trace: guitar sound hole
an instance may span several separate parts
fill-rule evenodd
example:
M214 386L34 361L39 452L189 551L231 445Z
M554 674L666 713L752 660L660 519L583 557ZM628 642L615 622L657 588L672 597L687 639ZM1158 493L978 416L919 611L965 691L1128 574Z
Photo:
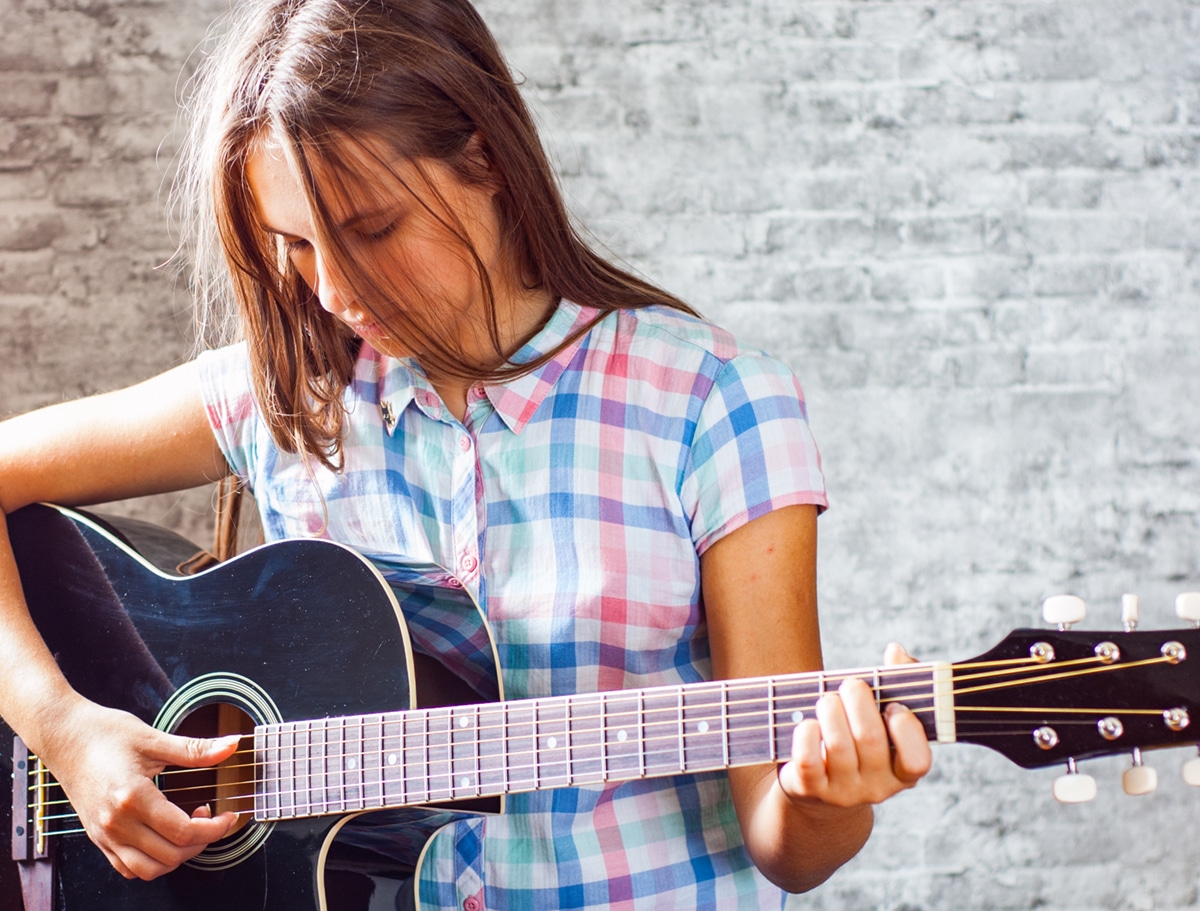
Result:
M251 737L246 737L232 756L215 767L190 769L171 766L164 770L160 779L161 788L168 799L191 815L200 807L207 805L214 816L229 811L239 813L239 821L226 838L236 834L251 820L254 808L254 781L253 742ZM253 719L238 707L222 703L200 706L186 715L172 732L185 736L211 738L235 734L252 734L255 726Z

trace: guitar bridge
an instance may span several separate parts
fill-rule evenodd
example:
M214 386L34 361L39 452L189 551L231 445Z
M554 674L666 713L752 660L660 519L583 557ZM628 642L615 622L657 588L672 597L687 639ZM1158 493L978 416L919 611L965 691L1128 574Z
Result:
M47 833L47 826L50 803L47 796L52 782L50 773L38 758L30 754L27 747L19 737L14 737L13 749L12 838L12 859L17 862L25 911L50 911L53 907L53 861L50 855Z

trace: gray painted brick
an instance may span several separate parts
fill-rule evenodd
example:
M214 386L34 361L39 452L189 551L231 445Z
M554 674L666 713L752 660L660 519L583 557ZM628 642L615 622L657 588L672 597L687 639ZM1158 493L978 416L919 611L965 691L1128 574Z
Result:
M1142 592L1145 628L1169 626L1174 593L1200 587L1200 63L1200 11L1191 0L661 0L479 0L519 72L580 219L618 255L799 372L824 460L833 506L821 519L820 573L825 656L831 664L864 665L896 638L927 657L963 658L985 650L1013 626L1037 624L1040 598L1066 588L1093 600L1092 629L1114 625L1121 591ZM0 49L0 413L132 382L182 359L189 349L185 292L160 265L173 249L163 216L179 72L226 0L0 0L5 39ZM1094 763L1102 797L1090 808L1057 807L1047 793L1056 771L1023 773L985 749L939 746L931 779L879 810L876 834L859 858L793 907L842 911L1185 909L1198 903L1195 794L1176 777L1181 751L1151 758L1163 779L1157 794L1134 801L1118 794L1122 759ZM204 536L210 494L202 492L121 506Z

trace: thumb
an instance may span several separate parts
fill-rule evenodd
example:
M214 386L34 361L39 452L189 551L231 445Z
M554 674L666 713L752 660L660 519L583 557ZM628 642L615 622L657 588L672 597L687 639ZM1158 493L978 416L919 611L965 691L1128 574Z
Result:
M155 758L169 764L193 768L214 765L232 756L244 736L237 734L214 738L201 738L162 734L151 751Z
M884 654L884 661L885 665L893 665L917 663L917 659L910 655L900 644L893 642L886 647Z

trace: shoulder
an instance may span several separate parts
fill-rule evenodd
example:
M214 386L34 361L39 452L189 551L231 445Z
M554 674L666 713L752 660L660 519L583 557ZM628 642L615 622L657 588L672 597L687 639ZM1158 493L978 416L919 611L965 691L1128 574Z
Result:
M622 369L630 379L657 387L678 389L685 384L694 395L704 398L716 387L752 386L774 395L782 390L803 400L803 394L795 374L787 364L761 350L744 344L730 332L704 318L665 307L652 307L638 310L620 310L608 315L593 332L589 344L604 353L606 367Z

